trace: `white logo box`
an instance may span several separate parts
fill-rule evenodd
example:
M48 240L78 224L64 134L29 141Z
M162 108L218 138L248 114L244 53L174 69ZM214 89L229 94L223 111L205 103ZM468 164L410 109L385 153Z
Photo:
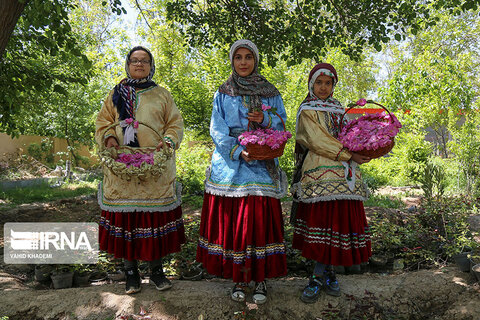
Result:
M97 263L99 250L98 239L98 224L90 222L70 223L40 223L5 223L4 228L4 262L7 264L93 264Z

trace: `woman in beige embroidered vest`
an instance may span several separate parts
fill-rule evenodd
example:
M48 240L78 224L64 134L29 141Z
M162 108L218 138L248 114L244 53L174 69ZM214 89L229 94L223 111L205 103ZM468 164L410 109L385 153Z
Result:
M349 151L337 140L341 118L345 110L337 100L332 97L334 87L338 80L335 68L328 63L321 63L314 67L310 73L308 86L309 94L302 103L297 113L296 138L296 170L292 187L294 198L293 212L295 228L293 240L293 247L301 251L301 255L316 262L313 274L301 297L302 301L313 304L317 299L323 287L329 295L340 296L340 288L336 279L332 266L348 266L367 262L372 253L368 227L362 202L367 196L367 190L361 179L361 173L357 164L369 162L369 158Z
M176 181L175 156L167 161L166 168L159 179L151 178L141 181L133 179L128 181L107 172L99 187L98 198L99 204L102 209L99 234L100 249L112 253L115 257L124 259L126 274L126 293L131 294L140 291L140 278L137 265L137 260L149 261L151 272L150 279L159 291L171 288L171 282L164 276L161 258L167 254L180 251L181 244L185 242L184 227L181 206L181 187ZM116 147L120 144L135 147L157 147L157 151L166 143L169 148L177 149L183 137L183 120L169 92L151 80L155 71L154 59L148 49L139 46L134 48L128 53L125 65L127 78L121 81L108 95L97 117L95 138L99 145L107 147ZM107 129L111 124L122 121L122 123L136 121L142 122L164 135L164 141L160 140L159 136L149 128L140 124L135 132L130 126Z

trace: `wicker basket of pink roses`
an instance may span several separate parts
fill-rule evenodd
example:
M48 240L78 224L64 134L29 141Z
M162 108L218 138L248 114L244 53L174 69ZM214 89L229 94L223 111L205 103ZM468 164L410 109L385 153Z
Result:
M349 150L371 158L378 158L385 155L391 151L395 143L394 139L402 125L395 116L386 108L382 105L371 100L361 99L355 103L349 105L345 113L358 106L363 106L368 103L374 104L382 107L385 111L374 114L368 114L360 117L349 122L344 126L342 126L339 136L339 141ZM343 115L341 121L343 124Z
M247 130L238 137L240 144L246 147L246 150L250 158L256 160L267 160L277 158L283 155L284 149L288 139L292 137L292 134L288 131L286 131L285 124L283 120L274 109L269 106L262 105L262 110L274 114L279 117L282 122L284 131L275 130L271 128L263 128L252 131ZM250 128L250 120L247 127Z
M152 177L160 177L166 167L166 161L173 156L173 150L164 143L162 148L158 152L155 147L132 147L123 145L119 145L118 149L101 146L99 152L100 161L104 169L125 180L137 179L142 180ZM139 125L143 125L149 128L158 135L162 142L164 137L156 130L147 124L130 118L113 124L106 128L105 133L110 129L119 125L123 127L131 126L132 133L135 132Z

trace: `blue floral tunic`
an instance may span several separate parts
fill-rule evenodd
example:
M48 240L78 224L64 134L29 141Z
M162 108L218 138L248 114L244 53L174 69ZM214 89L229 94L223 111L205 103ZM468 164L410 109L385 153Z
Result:
M215 195L235 197L242 197L250 195L267 196L279 199L285 196L287 188L287 181L285 173L278 166L278 159L275 159L279 177L278 181L273 181L265 165L265 161L257 160L246 162L241 156L241 152L246 148L238 142L238 136L248 128L248 102L243 96L230 96L217 91L214 97L210 128L210 134L215 145L215 149L212 156L211 166L206 171L205 192ZM262 103L276 109L279 116L286 122L286 114L281 95L268 98L262 98ZM261 126L265 128L273 128L277 130L284 130L282 122L277 115L264 111L264 120Z

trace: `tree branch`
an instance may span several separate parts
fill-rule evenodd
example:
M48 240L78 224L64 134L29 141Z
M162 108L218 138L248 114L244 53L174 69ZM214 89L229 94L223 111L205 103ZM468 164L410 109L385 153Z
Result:
M153 37L156 38L155 34L153 29L149 23L147 18L146 17L144 13L145 10L141 8L139 3L138 0L135 0L136 7L137 7L144 19L146 23L150 30Z

